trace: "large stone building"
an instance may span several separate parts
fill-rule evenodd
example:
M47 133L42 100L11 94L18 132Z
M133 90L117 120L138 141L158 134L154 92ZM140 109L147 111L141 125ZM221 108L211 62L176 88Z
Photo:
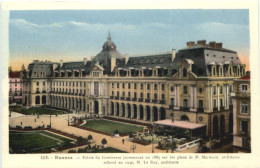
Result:
M20 71L10 71L9 74L9 103L12 104L21 104L22 102L22 83L20 77Z
M129 120L137 120L141 122L151 123L155 121L167 119L184 120L194 123L205 124L206 128L206 135L210 137L217 137L222 134L232 132L233 125L231 101L230 96L234 86L234 79L239 78L245 74L245 65L241 63L239 58L236 52L222 47L222 43L211 42L207 45L205 40L201 40L197 42L187 42L187 47L178 51L174 50L170 53L152 55L135 57L128 57L124 56L118 52L115 44L109 35L106 42L104 43L102 51L95 57L91 59L84 58L83 61L75 62L66 62L60 61L59 63L35 61L29 65L27 73L24 73L24 92L23 101L29 106L34 106L46 104L51 106L78 111L93 115L104 115Z
M250 92L250 76L249 74L239 79L235 80L234 88L234 92L230 95L232 95L233 107L234 120L233 131L234 129L233 135L234 133L233 144L234 146L237 151L249 152L251 147L251 126L251 122L250 118L251 114L250 105L251 105Z

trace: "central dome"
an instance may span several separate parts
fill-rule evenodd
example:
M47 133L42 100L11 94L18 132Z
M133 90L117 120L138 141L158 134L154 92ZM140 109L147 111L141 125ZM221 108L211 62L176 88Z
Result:
M116 48L116 46L114 42L112 40L111 42L111 37L109 32L107 40L103 45L103 50L105 51L109 51L117 49Z

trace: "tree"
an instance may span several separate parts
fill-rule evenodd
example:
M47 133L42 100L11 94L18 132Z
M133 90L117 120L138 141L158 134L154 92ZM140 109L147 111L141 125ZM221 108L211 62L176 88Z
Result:
M21 68L23 72L24 70L25 72L25 68L24 63Z
M101 145L106 145L107 143L107 141L104 137L101 142L103 144Z

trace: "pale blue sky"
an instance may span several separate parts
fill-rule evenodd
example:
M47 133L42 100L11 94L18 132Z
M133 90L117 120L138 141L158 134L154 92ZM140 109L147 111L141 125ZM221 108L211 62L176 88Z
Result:
M82 11L72 10L63 10L49 11L44 10L40 11L10 11L9 35L10 57L10 65L15 66L20 66L24 62L26 65L34 59L57 61L61 59L65 61L70 60L82 60L84 57L93 56L100 52L103 44L106 40L108 31L111 31L112 40L116 43L118 51L124 54L134 55L143 54L147 54L170 51L173 47L178 50L185 47L187 41L195 41L203 39L210 41L223 42L223 47L238 51L239 56L248 56L249 46L249 21L248 10L86 10Z

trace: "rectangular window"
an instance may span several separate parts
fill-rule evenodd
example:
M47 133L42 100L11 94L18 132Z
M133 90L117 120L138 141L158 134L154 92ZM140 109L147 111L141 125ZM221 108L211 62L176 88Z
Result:
M220 99L220 107L223 107L223 101L224 100Z
M154 84L154 90L157 90L157 84Z
M141 93L140 96L140 98L143 98L143 93Z
M135 91L134 93L134 97L136 100L137 96L137 93Z
M173 106L174 106L174 98L171 98L171 100L170 105Z
M114 83L112 83L112 88L114 88Z
M216 86L214 86L213 89L213 95L216 95Z
M147 84L147 90L150 90L150 84Z
M140 84L140 89L143 89L143 84Z
M119 91L117 91L117 97L119 97Z
M242 92L244 92L248 91L248 86L246 85L242 85Z
M134 89L137 89L137 85L138 84L134 83Z
M199 100L199 109L203 109L203 100Z
M183 103L183 107L186 108L188 107L188 100L186 99L184 99Z
M112 91L112 96L114 96L114 91Z
M150 99L150 93L147 93L147 99Z
M248 122L246 121L241 121L241 130L243 133L247 133L248 131Z
M216 108L217 106L215 98L213 101L213 107Z
M186 94L188 93L188 89L187 86L183 86L183 93Z
M165 90L165 85L164 84L160 85L162 86L162 90Z
M220 86L220 94L223 94L222 86Z
M157 100L158 97L156 92L154 95L154 100Z
M162 94L162 100L165 100L165 94Z
M125 88L125 83L122 83L122 88Z
M131 93L129 91L128 93L128 97L131 97Z
M45 86L45 82L43 82L43 86Z
M36 82L36 85L39 86L39 82Z
M117 83L117 88L119 88L119 83Z
M171 88L171 92L173 92L174 91L174 87L172 86Z
M128 89L132 88L131 87L131 84L129 82L128 84Z
M241 106L241 113L248 113L248 104L246 103L242 103Z
M123 97L125 97L125 92L123 92Z

